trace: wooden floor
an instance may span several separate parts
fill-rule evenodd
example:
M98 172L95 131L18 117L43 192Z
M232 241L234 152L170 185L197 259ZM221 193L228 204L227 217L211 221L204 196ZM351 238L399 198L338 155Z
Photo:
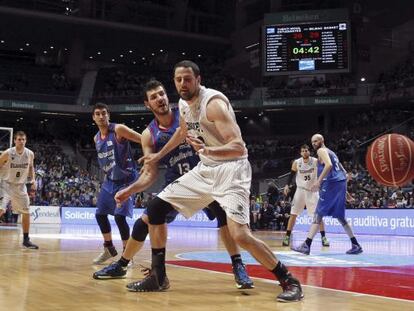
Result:
M127 279L98 281L92 278L92 273L103 267L90 264L93 258L99 254L101 242L97 228L93 226L65 227L44 225L38 225L32 229L32 240L40 246L40 250L22 250L20 246L21 238L20 227L0 227L0 310L4 311L20 310L148 310L188 311L209 310L243 311L252 310L285 310L294 311L331 310L335 311L350 310L414 310L414 301L325 288L311 285L304 285L305 298L302 302L285 304L276 302L275 298L281 289L272 281L261 278L253 278L256 288L252 290L236 290L232 274L168 264L167 270L171 284L171 290L161 293L131 293L124 288L127 283L142 278L138 268L138 263L148 265L149 253L148 241L145 247L134 259L134 267L128 271ZM180 260L174 255L183 253L221 251L223 247L218 238L216 230L212 229L180 228L170 228L167 259L173 262ZM267 241L275 251L281 249L280 234L273 232L254 232L258 236ZM335 279L337 275L328 275Z

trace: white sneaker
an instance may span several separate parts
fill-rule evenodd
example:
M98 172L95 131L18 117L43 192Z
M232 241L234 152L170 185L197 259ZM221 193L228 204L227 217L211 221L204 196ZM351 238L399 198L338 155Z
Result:
M104 247L104 251L97 257L93 260L93 264L99 265L103 264L109 259L117 256L117 252L114 246L110 246L112 247Z

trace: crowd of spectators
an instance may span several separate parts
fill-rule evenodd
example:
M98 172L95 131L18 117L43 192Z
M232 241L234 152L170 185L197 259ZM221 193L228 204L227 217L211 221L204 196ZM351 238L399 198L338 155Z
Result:
M414 95L414 60L412 56L410 56L404 61L398 64L392 69L388 71L381 73L376 84L372 94L372 100L374 103L389 100L395 99L402 98Z
M36 65L30 63L26 64L18 62L0 60L0 91L24 93L44 94L63 95L75 95L75 89L67 78L62 68L54 66L54 67Z
M49 144L35 144L32 149L35 153L36 181L37 189L32 204L37 205L74 206L76 207L83 206L95 206L96 202L97 192L100 184L96 177L91 176L88 172L79 168L79 166L67 157L58 145L50 145L50 141Z
M372 179L365 168L360 164L355 164L351 162L344 162L344 168L349 172L348 177L348 193L352 196L353 200L347 203L348 204L347 208L414 208L413 184L402 187L395 188L391 187L387 187L380 185Z
M175 88L172 82L171 70L154 70L148 71L148 68L142 67L131 69L119 67L113 68L104 68L99 70L94 93L95 95L95 101L99 100L114 104L133 104L142 103L142 90L145 83L151 79L156 79L161 81L166 87L169 94L170 100L177 101ZM224 71L220 65L206 65L201 62L202 72L202 85L211 88L217 89L224 93L227 97L233 100L244 99L248 99L253 89L252 83L246 79L237 77ZM164 67L172 69L172 65Z

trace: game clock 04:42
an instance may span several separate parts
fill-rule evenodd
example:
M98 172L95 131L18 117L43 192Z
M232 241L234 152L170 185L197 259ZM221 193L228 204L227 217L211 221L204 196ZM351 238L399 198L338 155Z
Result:
M321 50L322 49L318 46L312 46L310 47L294 47L292 50L293 55L314 54L319 54Z

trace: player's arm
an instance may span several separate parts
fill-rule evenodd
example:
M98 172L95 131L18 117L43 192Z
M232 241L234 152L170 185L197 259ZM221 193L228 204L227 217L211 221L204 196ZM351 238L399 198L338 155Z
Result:
M185 141L187 134L187 127L186 123L182 117L180 115L180 125L176 130L174 134L164 146L161 150L156 153L145 155L140 159L140 162L144 161L146 163L150 164L159 162L161 159L172 151Z
M34 153L32 152L31 154L29 166L28 183L32 184L31 185L31 188L34 192L36 189L35 175L34 162Z
M9 150L7 150L3 152L0 156L0 169L8 160L9 154Z
M130 141L136 142L137 143L141 143L141 134L122 124L116 124L115 129L115 131L117 138L124 138Z
M287 183L284 188L284 195L287 196L290 190L290 188L292 184L293 179L297 171L297 164L296 160L292 162L291 170L288 177Z
M319 148L317 152L318 156L322 161L324 164L324 168L320 175L321 176L318 176L317 184L320 185L325 177L327 176L332 167L333 166L327 150L328 149L323 148Z
M246 154L247 150L241 136L240 128L232 117L226 102L219 98L214 98L208 103L206 111L207 118L210 122L214 122L217 129L225 142L224 146L206 147L202 141L194 137L187 136L187 141L192 144L196 151L206 156L218 157L222 159L230 159L242 156Z
M145 163L141 171L140 178L132 184L116 193L115 198L116 202L119 204L127 200L132 194L143 191L147 189L156 181L158 173L158 163L151 164ZM154 151L154 147L152 141L151 135L148 129L145 129L142 135L142 147L144 155L148 155Z

